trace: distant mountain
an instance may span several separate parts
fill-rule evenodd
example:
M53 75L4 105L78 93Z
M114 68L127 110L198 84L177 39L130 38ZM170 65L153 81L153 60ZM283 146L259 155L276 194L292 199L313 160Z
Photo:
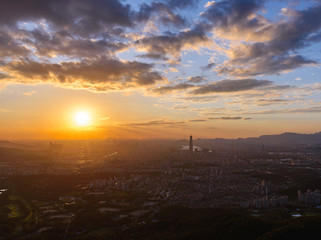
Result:
M278 135L264 135L257 138L238 139L238 141L243 142L254 142L263 144L274 145L289 145L293 144L297 145L300 144L306 145L311 144L315 145L316 144L321 144L321 132L316 133L312 134L301 134L288 132Z
M5 148L20 148L25 147L25 146L21 144L8 141L0 141L0 147Z
M209 148L216 148L218 147L222 149L227 149L234 148L238 146L238 149L245 147L249 147L251 146L256 148L260 145L275 147L285 147L308 146L321 146L321 132L316 133L312 134L303 134L286 132L282 134L276 135L263 135L259 137L253 138L223 139L225 138L207 139L195 139L194 144L198 146ZM187 142L187 140L184 141Z
M40 147L36 144L31 142L27 143L27 142L14 141L10 141L0 140L0 148L16 149L31 150L37 149Z

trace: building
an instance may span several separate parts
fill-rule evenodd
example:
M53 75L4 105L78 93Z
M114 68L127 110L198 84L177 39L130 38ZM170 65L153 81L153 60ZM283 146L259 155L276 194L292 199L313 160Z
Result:
M320 190L315 190L314 192L309 189L308 189L306 193L302 193L299 189L298 192L298 200L301 202L313 204L320 204L321 202L321 197Z
M189 147L189 151L192 152L193 152L193 142L192 135L190 136Z

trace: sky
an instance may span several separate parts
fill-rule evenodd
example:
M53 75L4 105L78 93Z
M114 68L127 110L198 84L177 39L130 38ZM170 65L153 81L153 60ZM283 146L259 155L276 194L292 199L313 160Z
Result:
M123 0L2 0L0 11L0 139L58 139L91 138L186 138L191 134L197 138L227 138L250 137L287 132L312 133L321 132L321 81L321 0L231 0L213 1L191 0L147 0L143 1ZM86 126L77 126L74 119L79 111L87 113L90 119Z

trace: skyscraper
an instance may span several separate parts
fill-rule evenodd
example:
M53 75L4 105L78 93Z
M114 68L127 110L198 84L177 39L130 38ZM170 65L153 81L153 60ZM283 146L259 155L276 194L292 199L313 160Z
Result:
M191 134L190 138L189 147L189 151L193 152L193 139Z

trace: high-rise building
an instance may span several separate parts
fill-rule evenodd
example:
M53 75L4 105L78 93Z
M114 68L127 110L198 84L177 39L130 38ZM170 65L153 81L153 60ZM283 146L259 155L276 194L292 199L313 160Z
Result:
M193 152L193 142L192 135L190 136L189 147L189 151Z

